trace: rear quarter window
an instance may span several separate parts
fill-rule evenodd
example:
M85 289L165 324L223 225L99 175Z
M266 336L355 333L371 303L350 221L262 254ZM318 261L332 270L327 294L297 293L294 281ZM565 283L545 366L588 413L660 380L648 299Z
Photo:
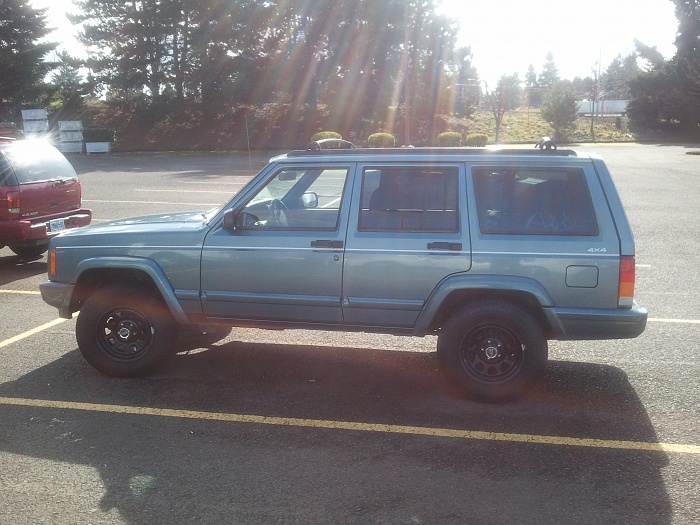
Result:
M472 170L476 197L480 232L485 234L536 235L565 235L594 236L598 234L598 227L584 171L579 168L565 168L476 167Z
M6 158L0 153L0 187L7 186L16 186L17 182L13 171Z
M18 183L21 184L51 180L77 178L76 172L66 158L55 148L30 142L19 141L4 150L5 157L11 166Z

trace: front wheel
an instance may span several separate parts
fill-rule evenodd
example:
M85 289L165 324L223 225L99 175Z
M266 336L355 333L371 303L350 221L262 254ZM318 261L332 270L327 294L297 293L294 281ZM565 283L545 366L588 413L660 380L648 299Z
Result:
M451 317L442 329L438 339L437 354L443 372L451 382L482 401L499 402L513 399L545 369L548 355L547 340L540 326L532 316L522 309L509 303L494 300L475 304L464 308Z
M176 330L174 323L166 306L159 298L155 298L141 290L119 286L109 286L99 290L89 297L81 309L76 325L76 336L80 352L92 366L104 374L115 377L136 377L146 375L156 369L171 352Z

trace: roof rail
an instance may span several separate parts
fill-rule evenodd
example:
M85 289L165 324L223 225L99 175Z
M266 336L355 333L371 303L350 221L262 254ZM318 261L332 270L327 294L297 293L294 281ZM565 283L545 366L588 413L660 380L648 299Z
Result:
M485 148L463 147L413 147L409 148L388 148L318 149L294 150L287 153L287 157L341 156L357 156L366 155L375 156L379 155L392 156L497 156L574 156L578 156L576 151L568 149L542 148L497 148L489 147Z

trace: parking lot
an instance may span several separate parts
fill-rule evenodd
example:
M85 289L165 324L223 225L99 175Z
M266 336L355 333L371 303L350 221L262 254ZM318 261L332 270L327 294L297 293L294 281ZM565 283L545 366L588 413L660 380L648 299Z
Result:
M614 177L635 234L637 249L637 300L650 310L646 333L631 341L550 342L550 361L544 378L520 401L503 405L479 404L452 390L438 370L434 339L303 331L265 331L238 329L213 347L177 356L162 372L144 379L113 379L99 374L82 359L74 337L75 320L58 319L57 312L42 301L37 287L46 277L46 259L22 260L3 247L0 257L0 524L282 523L435 524L543 523L700 524L700 271L700 156L686 154L697 146L586 145L577 149L603 155ZM84 205L93 209L93 222L153 213L210 208L222 203L245 184L270 153L143 153L69 157L82 179Z

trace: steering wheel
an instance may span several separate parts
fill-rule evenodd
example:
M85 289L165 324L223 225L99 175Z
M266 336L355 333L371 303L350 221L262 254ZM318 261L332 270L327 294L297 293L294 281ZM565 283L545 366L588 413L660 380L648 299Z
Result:
M279 199L273 199L268 205L268 209L271 211L273 220L275 226L282 227L288 227L289 225L286 212L289 210L284 203Z

